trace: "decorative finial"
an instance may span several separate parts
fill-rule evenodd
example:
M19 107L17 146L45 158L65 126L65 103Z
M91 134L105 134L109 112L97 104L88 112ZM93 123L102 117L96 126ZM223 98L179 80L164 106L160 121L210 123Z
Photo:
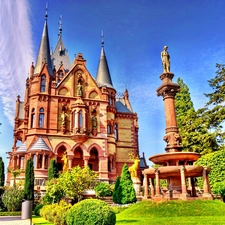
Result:
M102 35L101 36L102 40L101 45L102 43L102 47L104 47L104 38L103 29L102 31Z
M62 23L63 19L61 14L59 18L59 24L58 22L59 28L59 32L58 37L60 38L62 35Z
M48 14L48 2L46 2L46 8L45 19L47 22Z

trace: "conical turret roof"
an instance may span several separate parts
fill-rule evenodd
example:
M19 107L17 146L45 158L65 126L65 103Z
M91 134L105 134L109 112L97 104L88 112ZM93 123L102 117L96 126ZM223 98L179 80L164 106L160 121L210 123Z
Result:
M105 54L104 47L102 46L101 54L99 62L97 74L96 79L97 82L100 87L102 86L106 86L112 88L113 88L112 80L111 79L110 72L108 66L107 60Z
M52 55L52 61L56 69L58 69L62 63L63 65L63 66L66 72L68 72L71 68L71 63L68 54L68 52L64 45L62 38L62 36L60 36L57 44L53 54Z
M43 62L46 62L47 64L49 75L53 76L53 70L51 58L50 51L49 39L48 32L47 19L45 19L45 20L42 37L40 45L39 50L35 67L34 74L39 73L40 73L41 70L43 65Z

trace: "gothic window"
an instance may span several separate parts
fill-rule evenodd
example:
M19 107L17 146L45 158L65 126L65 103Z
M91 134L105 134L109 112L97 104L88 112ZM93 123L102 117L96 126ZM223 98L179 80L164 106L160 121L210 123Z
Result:
M116 123L114 126L114 132L116 141L118 141L118 125Z
M109 104L112 105L113 105L112 97L110 95L109 100Z
M111 126L112 125L108 124L107 129L107 133L110 134L111 134Z
M40 108L39 113L39 127L42 128L44 127L44 109L42 108Z
M42 155L38 155L37 160L37 169L41 169L42 167Z
M41 77L41 86L40 90L41 92L45 92L46 90L46 77L47 76L43 75Z
M35 125L35 110L33 107L31 114L31 127L32 129Z
M82 111L80 109L79 114L79 127L82 128L83 126L83 120Z
M37 168L37 156L35 155L33 155L33 162L34 168Z

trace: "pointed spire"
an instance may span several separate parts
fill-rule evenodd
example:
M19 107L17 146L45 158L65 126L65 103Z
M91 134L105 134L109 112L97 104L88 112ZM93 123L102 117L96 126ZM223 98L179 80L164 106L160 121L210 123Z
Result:
M44 62L46 62L47 63L48 71L51 76L53 75L53 70L51 58L50 49L49 41L48 30L47 24L48 12L48 5L46 4L45 22L44 25L41 41L38 54L36 63L35 67L34 74L39 73L40 73L41 70Z
M68 72L71 68L71 63L68 54L68 52L64 45L62 38L62 14L59 18L59 24L58 22L59 27L58 40L58 42L52 55L52 61L56 69L57 71L62 63L65 70L65 72Z
M62 18L62 14L59 18L59 24L58 22L59 27L59 31L58 38L62 37L62 20L63 22Z
M101 54L99 62L98 69L97 73L96 80L99 86L105 86L113 88L113 86L109 70L107 60L105 55L104 46L104 39L103 30L101 36L102 40L101 44L102 44Z

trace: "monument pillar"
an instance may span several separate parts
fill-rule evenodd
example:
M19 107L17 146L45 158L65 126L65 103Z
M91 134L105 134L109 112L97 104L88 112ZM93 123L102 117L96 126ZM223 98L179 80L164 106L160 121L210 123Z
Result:
M145 180L144 185L145 188L144 193L144 199L147 199L149 195L149 188L148 190L149 185L148 182L149 184L147 175L144 175L144 182Z
M204 167L203 170L203 188L204 192L202 196L205 198L207 198L212 199L212 195L210 193L209 183L208 176L208 167Z
M159 172L157 168L155 171L156 186L156 192L155 197L161 197L160 186Z

